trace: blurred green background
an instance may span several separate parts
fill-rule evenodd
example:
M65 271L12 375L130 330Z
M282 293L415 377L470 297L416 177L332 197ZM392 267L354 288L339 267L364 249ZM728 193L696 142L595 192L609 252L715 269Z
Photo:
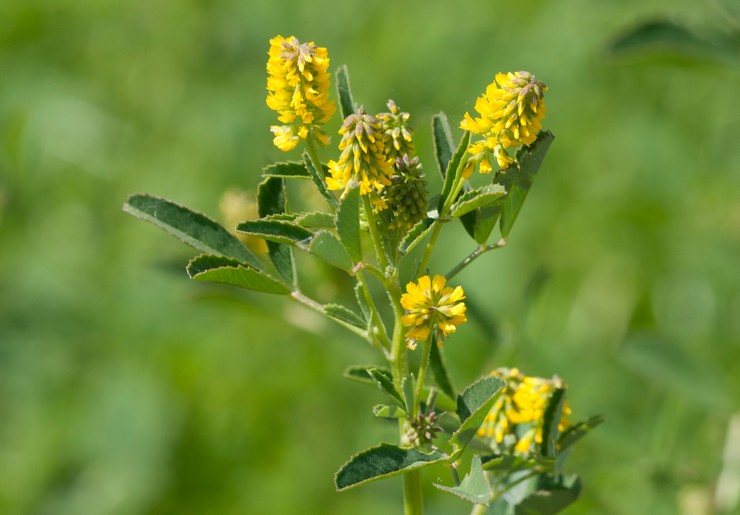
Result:
M381 2L190 0L5 0L0 3L0 514L366 514L400 512L400 479L336 494L331 475L353 452L396 437L394 425L375 420L369 411L381 394L340 378L345 365L379 361L355 336L277 298L239 293L190 282L183 271L191 249L120 211L127 194L141 191L167 197L218 218L220 195L230 186L255 190L261 167L284 156L270 144L274 116L264 104L268 39L280 33L328 47L333 66L349 64L355 99L377 113L391 97L413 117L419 151L430 178L435 177L428 119L443 109L455 126L498 71L528 69L549 85L547 127L557 136L506 249L488 254L457 277L486 320L468 323L446 345L448 363L458 387L500 365L518 366L530 375L560 375L567 383L575 420L599 413L608 420L576 448L568 464L586 483L581 500L567 513L672 514L735 513L740 485L740 107L740 12L737 2L680 0L602 1L570 0ZM446 230L431 269L444 272L474 248L458 226ZM320 267L307 281L331 281L318 296L346 298L342 275ZM428 513L467 513L465 502L429 490Z

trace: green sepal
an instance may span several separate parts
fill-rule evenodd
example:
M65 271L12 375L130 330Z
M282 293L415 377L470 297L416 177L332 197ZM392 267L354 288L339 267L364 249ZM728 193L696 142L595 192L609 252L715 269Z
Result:
M288 162L280 162L274 163L263 168L262 175L264 177L272 177L290 179L309 179L311 178L303 162L290 161Z
M312 237L309 247L304 247L308 252L332 265L349 272L352 270L353 266L352 260L346 249L337 238L327 231L319 231Z
M328 172L328 168L322 165L322 170L316 170L309 156L308 152L304 151L302 155L305 167L314 183L321 194L334 209L336 209L338 205L337 199L328 191L325 177Z
M447 168L453 154L454 144L450 129L449 123L446 115L443 111L432 116L432 129L435 158L441 178L445 179Z
M339 239L354 263L356 263L362 260L360 237L360 225L359 221L360 203L360 191L359 187L354 187L345 192L338 208L336 219L336 228Z
M461 423L459 428L454 432L449 444L458 446L458 450L454 454L452 458L456 459L475 436L477 431L505 385L503 380L495 376L489 375L481 378L467 387L457 398L457 407L456 412Z
M438 489L452 494L474 504L489 506L493 493L482 467L480 455L475 455L472 460L470 472L464 477L459 486L449 487L435 483L433 485Z
M558 480L554 480L543 474L538 482L538 486L536 491L526 497L515 506L514 515L554 515L560 512L577 500L580 494L582 486L580 479L576 475L564 477L560 475Z
M393 477L401 474L433 465L447 460L447 456L437 451L426 453L414 448L404 448L394 445L384 443L361 452L353 457L339 469L334 478L337 490L342 490L362 484L381 479Z
M361 316L350 309L342 305L331 303L323 306L325 312L327 316L343 323L348 324L360 329L365 330L367 329L367 323Z
M446 366L443 354L436 340L435 336L431 344L430 352L429 365L434 375L436 385L445 395L452 399L456 398L456 394L449 377Z
M408 413L404 410L398 406L386 405L381 404L373 407L372 411L374 416L382 418L388 418L397 419L404 418L408 417Z
M518 215L547 152L554 138L550 131L542 131L535 142L529 147L524 147L517 153L518 167L514 166L502 172L497 181L506 187L507 192L502 207L500 226L500 231L503 238L507 238Z
M204 215L196 212L167 200L146 194L135 194L128 197L123 207L124 211L136 217L151 223L199 251L224 256L235 259L242 264L247 264L256 269L263 269L264 265L239 239L222 226Z
M447 170L445 175L445 179L438 203L438 210L441 214L442 209L448 198L452 193L453 184L456 178L456 172L467 150L471 135L469 131L464 131L457 149L448 164Z
M429 218L425 218L425 219L417 223L407 234L400 243L399 249L401 254L404 255L413 249L430 231L435 219Z
M348 69L346 65L341 65L335 73L335 77L340 111L343 120L350 115L355 113L355 105L351 93Z
M484 470L488 470L494 472L510 474L516 472L531 470L542 472L550 472L555 470L556 466L556 460L552 458L547 458L535 456L526 456L514 454L504 454L500 455L494 455L482 456L482 465Z
M292 290L287 284L263 272L242 266L238 261L220 256L210 255L202 255L191 260L187 266L187 272L191 279L232 285L255 291L284 295L289 295Z
M558 453L557 444L559 433L558 427L562 416L562 412L566 397L566 389L562 388L557 388L553 391L543 416L541 454L546 457L556 457Z
M393 380L391 370L373 365L354 365L346 368L342 376L350 380L364 384L377 385L375 379L369 374L368 370L372 369L376 370L376 374L383 374L391 384Z
M239 223L236 230L241 233L259 237L270 242L289 245L298 244L309 244L314 234L314 233L303 227L292 222L270 219L264 220L252 220Z
M498 200L506 194L506 190L502 185L493 183L477 189L467 191L460 195L460 196L452 206L450 215L453 217L458 217L482 207L490 205Z
M558 442L558 452L561 453L585 436L593 429L605 421L601 415L597 415L569 427L559 435Z

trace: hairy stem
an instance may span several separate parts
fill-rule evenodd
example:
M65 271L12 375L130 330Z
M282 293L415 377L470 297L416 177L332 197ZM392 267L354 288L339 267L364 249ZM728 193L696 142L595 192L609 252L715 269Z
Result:
M364 209L373 245L378 259L378 263L383 271L388 267L389 263L386 255L384 246L378 229L377 222L374 211L368 196L364 195L362 197Z
M422 351L423 353L418 373L418 377L414 395L412 411L412 417L417 417L420 412L420 405L423 388L425 377L425 375L429 360L431 345L431 336L422 342L423 347Z
M482 245L477 248L469 255L448 272L445 277L449 280L456 275L484 253L499 248L504 247L507 243L506 239L501 239L500 241L494 244Z

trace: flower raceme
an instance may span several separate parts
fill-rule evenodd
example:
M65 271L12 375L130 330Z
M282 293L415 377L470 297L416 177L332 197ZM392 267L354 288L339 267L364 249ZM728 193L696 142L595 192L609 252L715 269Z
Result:
M517 368L499 368L492 373L506 382L504 390L495 403L478 431L478 436L490 439L492 444L499 450L505 450L513 445L513 450L520 454L529 454L537 451L537 446L542 444L545 411L552 396L556 389L566 387L558 377L548 379L523 375ZM567 400L563 407L563 417L558 428L562 431L571 422L566 418L571 412Z
M329 144L329 136L318 126L329 121L335 111L334 101L328 100L330 86L328 68L330 63L326 48L316 46L314 42L302 43L293 36L286 38L277 36L270 40L269 59L267 65L268 76L267 85L268 95L266 101L269 108L279 113L278 120L284 124L272 126L271 131L275 136L273 142L280 150L287 151L292 150L301 140L305 140L311 131L321 144L325 145Z
M407 334L407 346L413 350L418 341L427 340L435 330L440 341L451 333L456 331L457 326L467 321L465 314L466 306L462 301L465 297L462 287L446 287L446 278L436 274L432 280L428 275L419 278L417 282L409 282L406 287L406 292L401 296L400 303L407 313L400 318L404 325L411 328Z
M479 164L481 173L489 173L492 169L489 156L492 152L501 169L507 169L514 161L505 150L520 145L529 145L533 143L542 127L541 122L546 112L544 93L548 88L540 81L536 80L534 75L524 71L517 72L498 73L483 95L476 100L475 109L480 117L473 119L468 112L459 127L483 138L474 141L468 151Z
M380 124L376 118L367 114L361 106L355 114L349 114L338 132L342 137L339 146L341 153L338 161L331 160L328 164L331 176L326 178L328 190L345 190L359 184L361 194L366 195L379 192L385 187L391 185L391 178L393 174L393 161L386 156ZM384 206L383 200L376 196L374 203L377 210L381 210Z

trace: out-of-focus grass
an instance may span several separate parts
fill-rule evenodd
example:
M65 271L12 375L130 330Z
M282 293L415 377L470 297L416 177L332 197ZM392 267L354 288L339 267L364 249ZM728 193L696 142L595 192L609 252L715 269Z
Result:
M0 326L0 512L13 514L206 513L382 513L398 511L401 486L392 481L337 495L331 475L352 452L395 436L393 426L374 420L369 409L380 397L339 377L345 365L377 359L353 337L276 298L237 296L188 282L182 268L190 254L182 245L119 211L127 193L146 190L216 216L220 194L231 185L254 189L262 165L285 157L270 145L273 116L264 105L267 40L278 32L328 46L333 65L349 64L356 100L378 112L390 96L413 116L419 150L430 177L434 176L428 125L430 114L443 109L456 124L497 71L528 69L549 85L547 126L557 138L506 248L487 255L457 277L489 322L464 326L445 348L458 386L499 365L518 365L530 374L560 374L568 383L575 418L602 412L608 421L574 451L568 466L582 475L587 488L571 513L696 513L714 499L717 479L732 470L722 459L727 424L740 399L740 200L738 19L730 2L629 2L541 1L402 4L345 2L148 2L53 0L8 0L0 4ZM709 45L644 43L611 47L650 20L673 23ZM446 228L433 269L445 272L473 248L461 229ZM429 513L465 512L464 503L429 491ZM321 269L337 286L320 295L341 295L342 277Z

